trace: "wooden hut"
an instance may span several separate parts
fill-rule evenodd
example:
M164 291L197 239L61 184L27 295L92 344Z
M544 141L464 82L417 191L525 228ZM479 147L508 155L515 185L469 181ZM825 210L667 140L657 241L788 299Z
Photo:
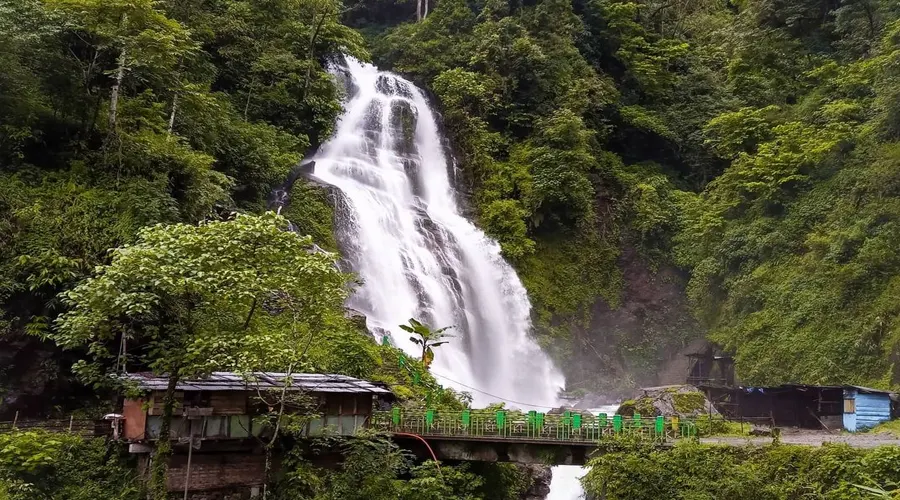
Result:
M291 374L266 372L244 375L228 372L215 372L206 378L180 381L175 388L175 404L169 437L174 451L168 462L167 489L171 492L184 492L184 498L194 499L225 498L251 498L259 495L266 478L266 464L263 444L271 432L270 418L258 418L280 410L279 400L290 400L285 413L303 414L292 430L292 436L303 438L323 434L348 436L367 426L377 399L393 400L393 394L383 386L342 375L320 374ZM138 464L142 474L148 474L152 444L160 438L164 400L169 378L142 373L126 376L145 396L125 399L121 416L124 421L122 436L132 453L138 454Z

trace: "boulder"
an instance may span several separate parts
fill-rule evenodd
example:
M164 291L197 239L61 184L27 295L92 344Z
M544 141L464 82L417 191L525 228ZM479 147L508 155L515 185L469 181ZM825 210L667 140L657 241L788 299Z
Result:
M622 403L616 414L630 416L636 413L646 417L665 416L694 417L707 414L718 415L718 412L702 392L692 385L673 385L660 387L642 388L636 396Z
M532 478L531 486L521 495L520 500L545 500L550 492L550 485L552 478L552 471L550 466L533 464L517 464L517 467L525 474Z
M346 307L344 311L344 317L348 319L359 331L368 333L367 324L367 319L366 315L352 308ZM372 337L374 341L375 340L380 340L380 336L376 339Z

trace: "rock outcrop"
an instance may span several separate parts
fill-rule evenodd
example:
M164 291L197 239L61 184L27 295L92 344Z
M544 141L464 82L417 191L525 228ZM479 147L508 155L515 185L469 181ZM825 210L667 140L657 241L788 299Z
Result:
M522 500L545 500L550 492L550 485L552 478L551 466L542 465L520 464L518 468L533 479L532 484L520 498Z
M683 350L704 336L704 331L693 318L684 293L687 277L683 272L672 266L654 266L634 248L625 247L617 262L622 271L623 287L619 304L612 306L599 297L591 309L589 323L585 326L576 326L573 330L573 355L562 364L571 388L579 399L590 400L594 406L609 404L625 397L637 387L685 383L688 369L684 363Z
M704 394L695 387L687 385L672 385L659 387L643 388L637 396L622 403L617 413L621 415L630 416L636 413L644 417L667 416L694 417L707 414L718 415L717 411Z

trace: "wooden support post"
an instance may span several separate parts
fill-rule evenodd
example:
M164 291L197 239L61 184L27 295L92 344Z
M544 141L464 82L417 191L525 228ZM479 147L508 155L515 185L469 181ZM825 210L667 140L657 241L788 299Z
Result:
M68 428L68 432L71 433L73 429L74 415L70 415L70 420Z
M19 416L19 412L18 409L15 413L13 422L12 427L14 429L16 429L18 417Z

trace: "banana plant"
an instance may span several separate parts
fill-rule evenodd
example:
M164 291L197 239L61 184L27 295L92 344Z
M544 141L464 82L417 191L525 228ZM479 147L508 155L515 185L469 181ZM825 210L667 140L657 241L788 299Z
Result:
M409 333L414 334L410 337L410 341L422 347L422 362L427 370L434 358L434 354L432 348L448 343L447 339L454 336L444 333L454 327L450 326L437 329L433 329L417 320L413 318L409 318L408 325L400 325L400 328Z

